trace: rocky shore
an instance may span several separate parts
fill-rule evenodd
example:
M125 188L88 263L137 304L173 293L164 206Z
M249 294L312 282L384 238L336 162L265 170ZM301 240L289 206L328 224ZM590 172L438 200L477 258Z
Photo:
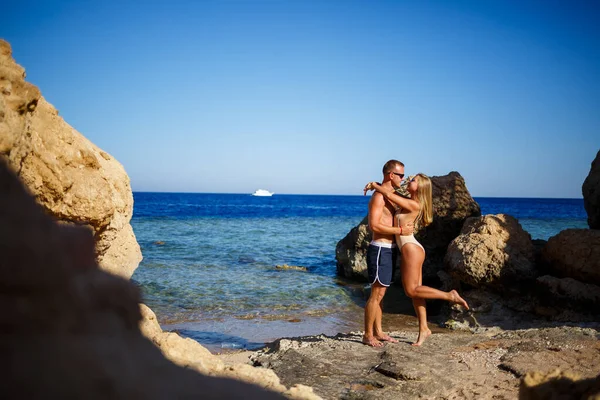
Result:
M552 389L557 399L560 389L562 398L600 398L600 379L596 378L600 373L600 333L596 324L594 328L562 327L505 331L494 329L475 334L459 332L433 334L422 347L410 346L416 339L416 332L396 331L391 333L400 343L389 343L379 350L362 345L362 332L339 334L334 337L318 336L278 340L267 348L251 355L253 364L267 367L275 371L284 385L304 384L312 387L316 394L325 399L505 399L527 398L549 398L545 396L536 397L542 388L536 388L548 375L553 376L569 371L570 384L561 389L560 385Z
M421 349L408 346L417 334L402 331L394 333L401 339L401 346L388 344L380 351L360 347L360 332L332 337L299 338L280 341L252 359L257 364L274 369L284 382L295 382L289 365L312 365L311 370L334 371L331 375L306 372L298 374L324 398L411 398L600 398L600 356L598 343L600 320L600 230L597 206L600 202L600 153L599 151L581 188L590 229L566 229L547 241L533 240L514 217L505 214L481 215L478 205L471 197L460 174L453 172L443 177L433 177L434 220L438 222L415 234L427 251L427 259L423 269L423 283L443 290L458 289L471 307L470 312L456 312L445 303L431 302L439 313L430 320L457 332L452 334L432 335ZM336 253L339 275L363 281L366 277L366 250L371 237L366 218L337 244Z
M435 223L416 235L429 254L424 269L424 282L439 288L459 288L473 308L469 314L442 304L433 304L437 316L431 320L449 329L436 329L421 349L410 346L417 331L396 330L391 333L401 342L376 349L360 344L361 332L281 339L250 357L249 363L225 362L196 342L162 330L153 312L141 303L140 291L128 280L142 257L130 224L133 203L129 179L120 164L69 126L34 86L25 81L25 71L12 59L10 44L0 40L0 293L6 307L1 319L0 346L9 369L0 392L3 398L290 398L305 399L490 398L555 398L600 399L600 224L600 152L582 188L590 229L563 231L546 242L534 241L510 215L483 216L458 172L433 178ZM338 273L350 279L364 280L366 267L364 253L371 236L364 220L337 244Z

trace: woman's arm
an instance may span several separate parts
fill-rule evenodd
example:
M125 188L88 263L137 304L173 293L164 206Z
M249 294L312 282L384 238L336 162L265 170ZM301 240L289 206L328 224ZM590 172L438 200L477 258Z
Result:
M420 209L419 203L413 200L405 198L397 194L392 190L388 190L383 188L378 182L371 182L366 185L364 189L365 193L369 190L375 190L380 193L382 193L385 198L404 209L411 211L416 211Z
M373 195L369 203L369 207L368 220L369 226L372 232L389 235L400 235L404 232L402 227L392 226L386 225L381 222L381 219L385 203L383 196L377 195Z

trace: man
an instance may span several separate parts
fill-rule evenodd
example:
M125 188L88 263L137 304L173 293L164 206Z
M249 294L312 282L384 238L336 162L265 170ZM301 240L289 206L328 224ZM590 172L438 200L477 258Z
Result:
M397 340L384 333L382 327L382 303L386 290L390 286L397 253L396 244L394 243L395 235L409 235L413 233L413 225L408 225L400 227L394 225L394 216L395 208L380 192L376 192L372 195L369 205L368 221L372 234L372 239L367 252L367 265L369 280L372 284L370 296L365 307L365 332L363 338L363 343L373 347L382 347L384 342L397 342ZM404 177L404 164L396 160L390 160L384 165L382 186L389 188L399 188Z

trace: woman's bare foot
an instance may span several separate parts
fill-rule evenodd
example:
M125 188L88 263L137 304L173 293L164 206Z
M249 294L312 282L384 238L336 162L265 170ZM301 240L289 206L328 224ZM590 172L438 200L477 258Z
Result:
M466 310L467 308L468 311L469 307L466 301L460 296L456 290L451 290L450 293L452 298L451 302L463 306Z
M362 342L367 345L373 347L382 347L384 344L378 340L374 337L371 337L363 336Z
M422 344L425 340L428 337L433 333L429 329L425 331L420 331L416 342L411 345L415 346L421 346Z
M379 340L385 342L398 343L398 340L395 339L390 336L385 334L380 334L382 335L375 335L374 337Z

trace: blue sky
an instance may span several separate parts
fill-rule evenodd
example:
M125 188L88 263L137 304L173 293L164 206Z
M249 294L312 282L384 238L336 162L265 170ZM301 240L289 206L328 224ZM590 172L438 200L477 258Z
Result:
M69 124L123 164L136 191L168 191L246 193L261 187L278 193L359 194L367 181L380 179L382 163L393 157L406 163L406 172L442 175L454 170L462 173L473 196L522 197L581 197L581 186L600 147L600 3L591 1L174 1L60 1L12 2L4 6L0 37L10 42L15 60L26 68L28 81L38 86Z

